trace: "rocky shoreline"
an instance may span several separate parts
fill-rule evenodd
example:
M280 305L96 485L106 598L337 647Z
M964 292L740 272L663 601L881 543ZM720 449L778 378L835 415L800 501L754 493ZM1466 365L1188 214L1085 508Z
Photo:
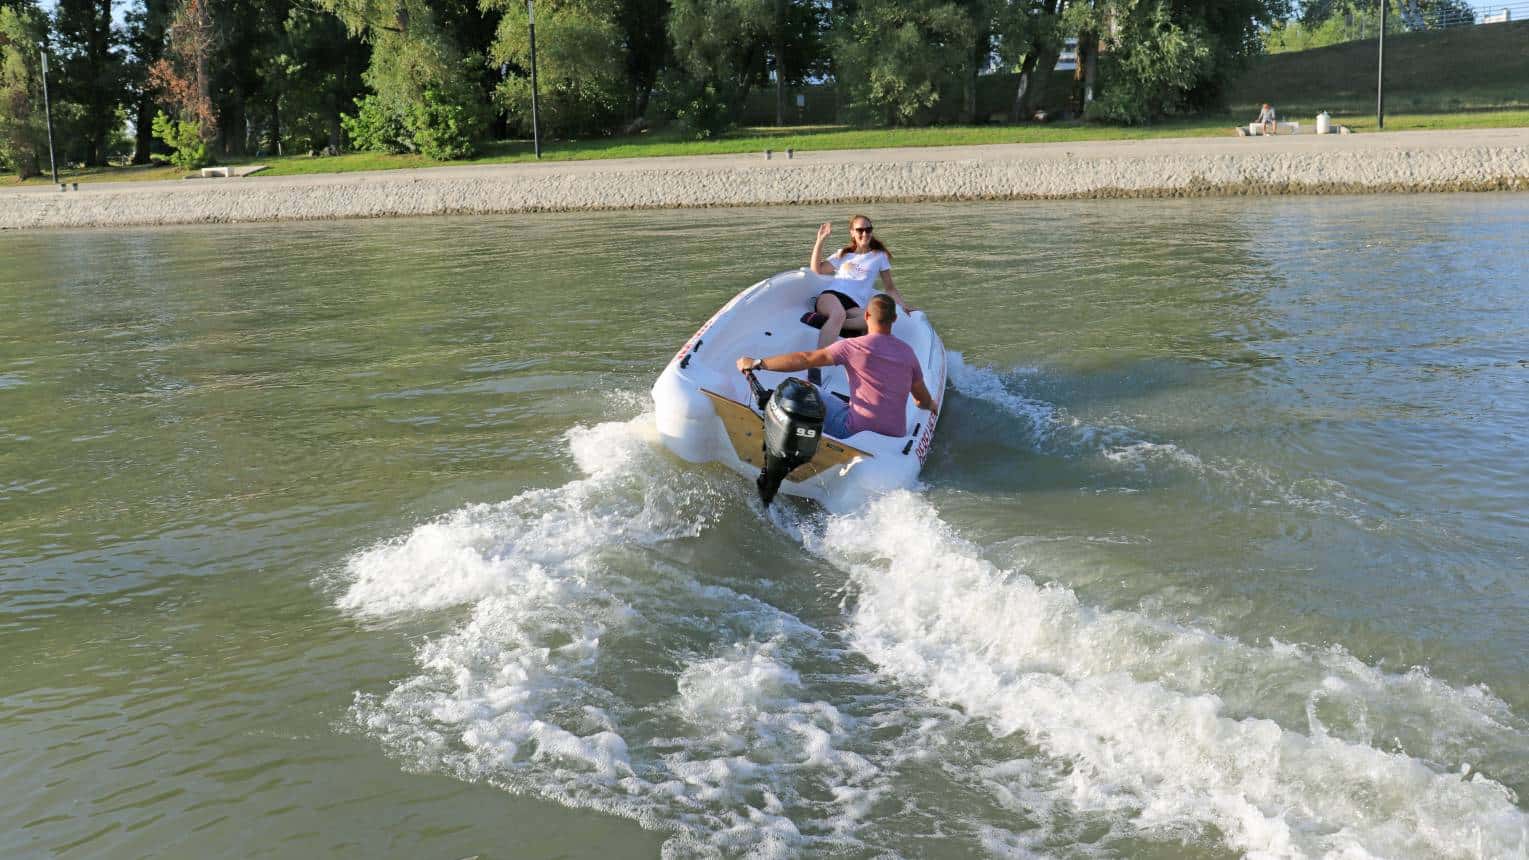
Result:
M1529 190L1529 128L1379 134L1094 142L815 152L719 156L552 162L302 176L95 184L64 193L51 186L0 191L0 229L156 226L160 225L623 209L970 200L1007 200Z

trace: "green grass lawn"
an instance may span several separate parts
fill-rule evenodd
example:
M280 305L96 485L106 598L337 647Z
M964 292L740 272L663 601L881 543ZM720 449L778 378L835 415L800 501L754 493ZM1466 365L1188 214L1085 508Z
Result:
M1130 139L1223 135L1229 133L1229 119L1200 119L1166 123L1148 128L1127 128L1076 123L1015 126L948 126L906 129L860 129L841 126L738 129L718 139L698 141L670 132L587 140L543 142L543 161L761 153L768 148L782 156L787 147L800 151ZM355 153L330 158L292 157L264 160L270 169L260 175L272 176L444 165L421 156ZM449 164L490 164L535 161L530 141L506 141L488 145L476 158Z
M1252 120L1252 116L1227 114L1129 128L1085 123L1028 124L1017 126L947 126L907 129L860 129L838 126L739 129L716 140L696 141L671 132L576 141L549 141L544 144L543 161L752 153L790 148L800 151L1109 140L1141 140L1232 135L1234 127ZM417 155L353 153L332 157L286 156L258 159L269 168L256 176L285 176L454 165L478 165L534 161L530 141L505 141L489 144L479 156L465 161L439 162ZM1386 130L1529 127L1529 109L1506 111L1387 115ZM84 182L171 179L186 175L173 167L115 167L61 172L60 180ZM1372 105L1367 112L1333 113L1333 120L1357 131L1376 130ZM1314 118L1282 110L1285 118L1314 122ZM34 177L27 185L50 184L49 177ZM256 159L240 159L233 163L255 163ZM15 184L13 177L0 184Z
M183 177L185 172L174 167L163 165L136 165L132 166L111 166L76 169L72 168L60 168L59 173L60 182L106 182L175 179ZM24 182L18 182L13 174L0 176L0 188L22 185L51 185L51 175L46 172L42 176L29 179Z

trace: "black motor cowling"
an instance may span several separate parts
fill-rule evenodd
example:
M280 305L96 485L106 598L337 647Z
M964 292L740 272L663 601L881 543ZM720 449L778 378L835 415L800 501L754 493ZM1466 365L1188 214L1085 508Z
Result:
M793 377L783 380L770 397L764 408L764 466L756 482L762 503L768 507L785 477L799 466L812 460L817 451L825 416L825 407L819 390L813 385Z

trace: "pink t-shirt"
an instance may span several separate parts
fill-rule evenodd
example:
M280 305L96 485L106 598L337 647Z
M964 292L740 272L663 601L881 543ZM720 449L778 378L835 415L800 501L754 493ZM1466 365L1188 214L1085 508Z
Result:
M890 437L905 435L907 402L914 384L922 380L922 373L914 351L905 342L890 334L870 333L857 338L839 340L827 347L834 364L845 367L848 376L850 393L848 428L851 435L867 429Z

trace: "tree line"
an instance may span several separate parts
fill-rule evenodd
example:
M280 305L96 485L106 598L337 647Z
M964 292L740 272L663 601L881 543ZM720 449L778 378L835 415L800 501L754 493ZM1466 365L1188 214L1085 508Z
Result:
M118 156L139 164L164 151L189 166L215 157L351 149L423 153L434 158L466 158L487 140L529 136L531 129L531 20L525 0L60 0L46 10L35 0L0 0L0 164L19 174L37 173L46 160L40 47L46 45L55 140L62 160L95 166ZM750 94L774 90L779 117L789 89L832 80L842 121L868 125L919 125L949 116L975 121L978 76L996 70L1015 72L1009 118L1030 118L1043 99L1063 45L1077 39L1079 109L1091 118L1132 124L1216 105L1222 84L1262 47L1262 33L1291 14L1288 0L539 0L534 6L541 131L559 137L611 135L657 124L676 124L697 138L719 134L738 122Z
M1373 0L1305 0L1291 19L1276 22L1264 35L1265 47L1271 53L1304 50L1374 37L1379 33L1379 4ZM1389 0L1388 32L1394 33L1441 29L1475 23L1475 9L1468 0Z

